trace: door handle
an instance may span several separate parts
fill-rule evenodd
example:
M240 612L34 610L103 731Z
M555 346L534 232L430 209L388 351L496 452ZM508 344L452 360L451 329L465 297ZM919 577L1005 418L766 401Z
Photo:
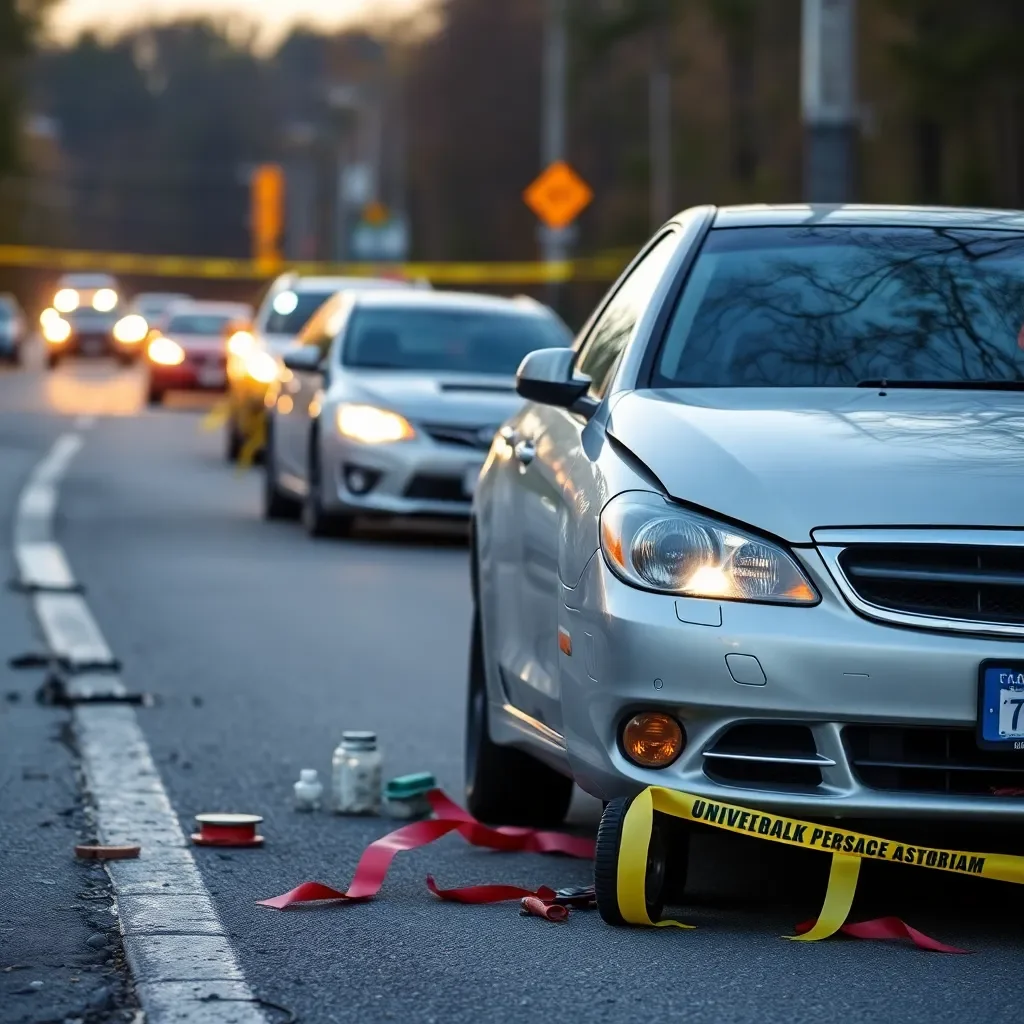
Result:
M536 448L532 441L525 440L519 440L514 447L514 453L519 462L525 466L530 464L533 460L536 454Z

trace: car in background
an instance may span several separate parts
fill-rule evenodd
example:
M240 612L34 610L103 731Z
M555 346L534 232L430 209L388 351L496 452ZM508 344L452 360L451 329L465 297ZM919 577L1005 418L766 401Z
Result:
M182 293L149 292L135 295L130 302L124 316L115 323L113 331L118 357L124 362L129 363L134 361L144 353L145 343L152 331L160 329L166 323L166 318L176 305L191 301L191 297Z
M240 324L247 323L252 315L252 307L243 303L204 301L193 301L175 305L165 320L162 329L155 332L147 343L145 355L148 371L147 400L149 404L160 404L168 390L224 390L227 380L226 369L228 340Z
M59 279L52 303L40 316L40 327L46 347L46 363L51 370L67 355L95 356L117 355L117 348L113 333L114 326L121 317L121 298L116 280L106 273L77 274L66 274Z
M264 468L264 514L277 519L300 512L307 531L313 536L347 533L357 515L468 517L476 482L497 428L522 404L514 389L514 373L525 356L536 349L571 345L571 331L550 309L536 302L483 295L410 290L342 292L324 305L302 331L296 346L283 354L285 372L272 390Z
M377 289L423 287L423 283L410 284L400 279L341 277L315 277L286 273L275 279L260 303L253 323L231 340L228 367L228 407L225 428L225 450L229 462L237 459L245 441L263 422L266 390L279 373L281 355L294 344L297 336L314 313L333 295L351 289Z
M16 365L21 362L22 352L26 331L26 321L19 303L14 295L7 293L0 293L0 359Z
M606 920L623 923L615 897L616 853L629 801L648 786L667 787L701 799L806 818L1001 823L1019 832L1024 816L1019 786L1024 762L1024 477L1019 473L1024 442L1024 214L987 210L795 205L692 209L664 225L608 293L571 351L534 352L519 367L517 391L527 401L500 432L477 489L471 557L474 611L467 707L467 793L471 812L485 821L559 820L569 806L572 779L607 804L597 843L597 904ZM646 893L656 918L666 871L685 868L686 848L654 819Z

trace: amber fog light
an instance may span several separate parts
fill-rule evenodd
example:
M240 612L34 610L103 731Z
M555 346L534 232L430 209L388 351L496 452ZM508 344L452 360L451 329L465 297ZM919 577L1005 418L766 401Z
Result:
M629 719L623 729L621 744L625 756L638 766L649 768L660 768L668 766L679 756L685 745L685 735L679 722L671 716L660 712L642 712Z

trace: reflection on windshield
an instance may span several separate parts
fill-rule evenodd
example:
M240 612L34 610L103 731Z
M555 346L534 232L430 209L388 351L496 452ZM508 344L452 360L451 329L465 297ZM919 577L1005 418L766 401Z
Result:
M286 313L279 312L271 306L262 329L266 334L276 334L293 336L298 334L312 316L334 293L333 291L301 291L294 293L296 302Z
M175 333L185 335L218 335L224 332L231 321L228 317L220 315L182 315L171 318L167 328L168 333Z
M1004 381L1024 380L1024 233L936 228L772 228L713 230L696 264L670 324L654 376L654 386L787 387L853 386L865 380Z
M441 371L513 375L524 357L536 348L569 346L571 338L567 328L554 317L490 311L442 309L381 309L365 308L355 311L346 339L343 357L344 364L352 367L395 370Z

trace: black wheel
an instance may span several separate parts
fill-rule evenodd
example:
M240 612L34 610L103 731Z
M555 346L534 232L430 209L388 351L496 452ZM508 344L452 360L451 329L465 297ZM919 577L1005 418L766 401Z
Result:
M689 857L689 833L678 820L656 813L648 851L645 884L645 901L649 920L658 921L666 904L681 901L684 895ZM622 916L618 901L618 863L624 820L633 798L617 798L606 805L598 830L595 854L595 890L598 908L602 918L609 924L620 926L627 923Z
M466 806L475 817L487 823L552 827L559 825L565 818L572 796L572 780L520 750L494 743L489 734L487 696L484 665L485 656L479 612L475 609L470 644L468 682L465 762Z
M52 370L58 367L60 359L59 354L51 352L46 355L46 363L47 369Z
M263 515L266 520L294 519L299 516L301 505L298 501L281 492L276 482L276 469L274 464L272 432L268 431L264 452L263 497Z
M243 445L243 440L233 413L230 414L225 427L225 458L229 463L233 463L237 462Z
M315 434L310 447L307 476L307 492L301 506L301 519L306 532L313 538L346 536L351 532L354 522L353 517L329 512L324 509L322 502L322 476Z
M161 389L156 387L150 386L147 392L147 405L154 406L158 406L163 404L164 396L164 391Z

